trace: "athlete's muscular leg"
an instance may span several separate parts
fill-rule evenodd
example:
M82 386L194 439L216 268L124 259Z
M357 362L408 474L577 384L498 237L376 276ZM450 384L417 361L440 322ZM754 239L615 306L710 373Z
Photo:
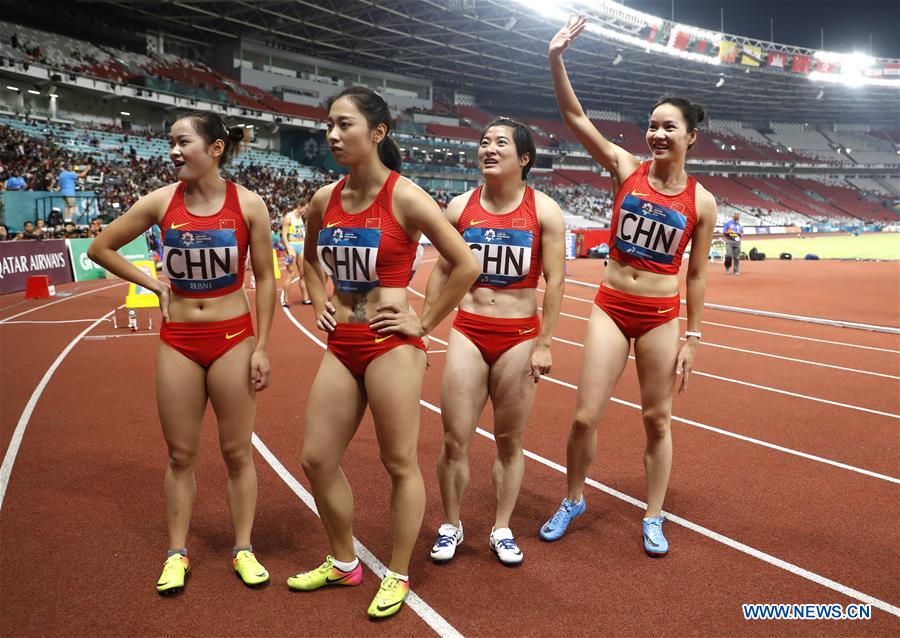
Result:
M501 355L490 368L490 393L494 414L494 430L497 452L492 474L497 506L494 529L510 528L510 519L516 503L524 475L523 437L531 411L537 386L531 375L531 355L535 343L534 339L518 344Z
M353 495L340 465L343 453L357 430L366 406L366 393L362 383L327 350L309 394L305 419L301 457L302 467L311 484L316 504L330 542L332 554L338 561L351 562L355 556L352 537Z
M635 354L641 391L642 416L647 439L645 454L645 464L647 488L647 517L658 516L663 505L670 475L672 462L671 417L672 397L676 374L675 368L679 344L679 320L672 320L646 333L635 341Z
M444 440L437 464L437 469L445 520L455 525L459 525L461 504L469 479L468 447L488 396L488 366L477 347L456 329L451 329L448 343L446 364L444 368L441 387L441 403Z
M630 347L629 340L606 314L593 304L584 345L584 351L579 378L575 415L571 426L567 443L567 497L573 500L580 500L587 473L596 452L596 430L613 390L625 367Z
M251 543L251 534L257 500L257 483L251 438L255 423L257 393L253 390L250 378L250 360L255 344L255 339L249 337L232 348L213 363L207 373L207 387L210 399L217 417L220 449L228 471L228 502L234 529L236 547L248 547Z
M196 486L194 470L200 445L203 415L207 401L206 382L206 371L200 366L161 341L158 352L157 369L157 401L161 424L168 450L168 461L165 477L165 498L170 550L184 548L196 494Z
M411 345L403 345L392 349L369 364L365 374L365 384L374 420L382 461L392 481L391 512L393 535L393 546L389 569L400 574L408 574L410 556L421 527L425 505L425 489L417 458L421 388L426 362L425 353Z

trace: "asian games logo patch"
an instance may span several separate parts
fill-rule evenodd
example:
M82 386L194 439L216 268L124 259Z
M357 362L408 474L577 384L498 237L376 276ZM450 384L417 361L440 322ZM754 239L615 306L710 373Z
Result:
M181 236L181 241L184 246L189 247L194 243L195 239L192 233L188 232L183 232Z
M492 241L496 238L496 233L494 229L486 229L483 236L484 240L489 242Z
M343 239L343 231L339 228L334 230L332 236L332 240L334 244L340 243Z

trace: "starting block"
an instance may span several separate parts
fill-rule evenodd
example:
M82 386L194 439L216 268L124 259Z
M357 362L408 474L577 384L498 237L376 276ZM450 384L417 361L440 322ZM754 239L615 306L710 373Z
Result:
M136 284L130 283L125 303L127 309L143 308L159 308L159 299L157 295L150 290ZM148 260L146 261L136 261L132 264L154 279L158 279L154 262Z
M33 275L28 277L26 285L25 295L25 299L45 299L50 298L56 295L55 286L51 284L49 276L45 275Z
M127 329L133 332L140 330L152 330L153 324L152 311L147 309L117 308L113 316L113 327L116 329Z

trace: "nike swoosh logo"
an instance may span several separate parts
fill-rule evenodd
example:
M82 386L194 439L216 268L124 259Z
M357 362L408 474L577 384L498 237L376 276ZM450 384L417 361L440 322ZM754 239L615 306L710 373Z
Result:
M519 330L518 334L526 334L534 331L536 329L534 328L529 328L531 329L523 330Z
M670 312L674 310L676 308L669 308L665 309L658 309L657 312L659 314L665 314Z
M380 343L394 336L395 335L387 335L389 336L381 337L376 337L375 339L375 343Z
M489 220L477 220L479 221L474 220L470 220L470 225L479 225Z
M647 197L651 196L649 194L641 193L638 192L634 190L631 193L631 195L639 197Z
M377 610L381 612L387 611L393 607L400 605L403 601L401 600L390 605L382 607L381 605L377 606Z
M339 224L341 222L334 222L326 225L326 228L330 228L335 226Z
M183 222L185 223L175 224L171 224L170 228L173 229L177 229L182 227L188 225L189 222Z
M227 332L225 338L228 340L232 339L238 336L247 330L245 329L242 330L234 334L228 334Z
M332 579L329 577L326 578L326 583L328 584L332 584L341 582L345 580L349 575L350 574L334 579Z

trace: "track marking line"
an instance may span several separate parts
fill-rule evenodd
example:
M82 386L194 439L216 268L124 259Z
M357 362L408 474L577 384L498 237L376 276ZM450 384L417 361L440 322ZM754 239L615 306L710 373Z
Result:
M794 397L865 412L896 419L900 419L900 414L896 414L829 400L766 386L755 384L745 381L722 377L708 373L695 371L691 373L723 381L756 388L762 390ZM583 344L553 336L552 339L570 345L583 348ZM423 298L422 294L408 286L407 290ZM862 371L865 373L882 376L890 376L878 373ZM574 315L566 315L571 317L587 321L587 319ZM436 337L429 335L430 338L442 343L447 344ZM633 360L633 356L628 357Z
M457 630L411 589L405 603L418 615L441 637L454 638L462 638L462 634ZM318 516L318 512L312 495L302 486L267 448L255 433L252 439L255 447L282 479L307 506ZM379 578L383 578L386 572L386 566L354 536L354 547L359 557ZM286 316L308 337L323 349L327 348L326 344L309 331L291 314L287 308L282 308Z
M746 314L751 314L766 317L785 319L810 323L858 329L895 334L900 334L900 328L829 319L754 309L710 303L704 303L704 308L729 311ZM565 282L592 288L598 289L599 285L569 278L565 278ZM687 304L682 299L681 304Z
M83 338L84 341L100 341L117 338L146 337L150 336L154 337L158 337L160 333L154 332L148 332L144 333L113 334L107 335L91 335Z
M719 344L704 340L703 345L715 348L725 349L744 353L759 356L808 365L833 369L849 372L892 379L896 380L900 380L900 376L853 368L818 362L757 351ZM559 315L585 322L589 322L589 318L577 315L566 313L561 311ZM683 336L680 340L684 341Z
M95 321L95 319L82 319L78 320L32 320L10 321L4 322L11 325L18 324L57 324L80 323L89 323ZM108 318L102 321L110 321Z
M671 415L671 420L733 438L772 449L805 459L822 463L900 485L900 478L893 477L828 459L761 440L688 419ZM578 386L543 374L541 378L558 385L577 391ZM641 411L642 406L611 396L610 401ZM447 342L439 338L429 335L430 339L447 346ZM883 412L887 416L900 417Z
M691 374L710 378L729 383L733 383L762 390L826 404L869 413L896 419L900 420L900 414L890 413L855 405L839 402L817 397L757 384L750 382L698 371L694 370ZM559 341L568 345L583 348L583 344L576 342L556 337L551 337L555 341ZM629 355L628 359L635 360L634 355Z
M703 320L702 324L720 327L781 337L795 339L840 346L877 351L895 354L900 354L900 350L870 346L831 340L815 338L785 333L721 323ZM580 301L591 304L595 302L591 299L578 297L563 294L564 298ZM687 321L687 317L678 317L682 321ZM539 288L538 291L543 293L546 291Z
M115 284L94 289L63 298L32 308L11 316L5 319L0 320L0 324L8 323L13 319L24 315L50 306L59 303L77 298L82 296L91 294L119 286L125 285L129 282L120 282Z
M665 513L666 519L671 521L705 537L795 575L891 614L900 618L900 608L889 603L827 578L740 542L676 515ZM642 509L646 509L647 504L590 478L586 478L586 483L602 492ZM528 450L524 450L525 456L565 475L567 471L565 467ZM298 322L293 316L286 312L294 324L307 336L321 347L326 348L325 344ZM419 404L440 415L442 410L437 406L421 399ZM480 435L491 440L495 440L493 434L477 426L475 431ZM441 340L431 337L437 341Z
M34 390L22 413L14 431L0 468L0 510L1 510L13 466L26 429L37 403L56 370L76 344L91 330L116 312L112 310L86 328L67 345L50 366Z

